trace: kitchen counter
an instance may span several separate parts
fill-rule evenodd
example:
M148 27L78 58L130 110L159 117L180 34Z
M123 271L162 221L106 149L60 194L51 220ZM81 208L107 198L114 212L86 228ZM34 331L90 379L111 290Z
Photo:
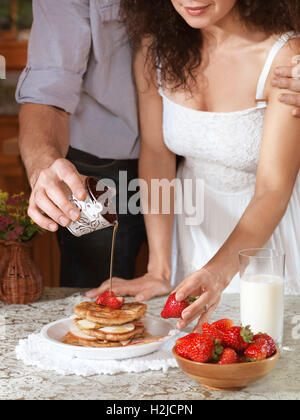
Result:
M0 302L0 400L15 399L54 399L61 400L65 399L84 400L88 399L117 400L145 399L180 400L204 399L209 400L228 400L232 399L251 400L257 399L294 400L300 400L300 296L286 296L285 331L284 343L285 349L274 371L267 377L246 389L238 392L224 392L212 391L204 388L186 376L177 368L170 369L165 375L162 371L150 371L138 374L132 373L123 373L112 376L108 375L99 375L90 377L68 376L61 376L51 371L42 371L36 367L26 366L16 359L15 348L19 339L26 338L29 334L39 332L43 326L58 319L70 316L73 312L73 306L82 290L61 288L46 288L42 300L33 304L22 306L10 306ZM224 295L221 304L214 315L213 320L225 317L232 318L235 322L239 323L239 295ZM166 298L156 298L149 302L148 313L158 317Z

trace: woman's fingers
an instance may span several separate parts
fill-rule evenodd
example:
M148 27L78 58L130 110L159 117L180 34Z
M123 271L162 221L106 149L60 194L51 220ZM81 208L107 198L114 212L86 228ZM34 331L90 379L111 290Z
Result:
M182 319L186 322L190 323L192 318L196 317L194 316L199 316L204 310L205 312L206 305L208 305L210 300L210 294L206 292L201 295L198 299L182 312Z
M106 280L106 281L102 283L99 287L86 292L85 296L89 298L93 298L97 297L104 292L109 289L110 285L110 280ZM113 280L114 291L115 293L120 294L119 290L119 286L121 279L113 277L112 282Z
M193 332L196 332L201 333L202 331L202 325L207 322L209 322L210 319L213 313L216 309L218 305L218 303L215 303L206 311L202 313L195 328Z
M114 276L112 280L113 284L113 290L116 294L123 295L129 295L134 296L140 292L142 285L137 282L138 279L132 280L126 280L119 278L115 277ZM85 296L91 298L97 297L104 292L109 289L110 285L110 280L106 280L100 287L91 290L86 293Z
M147 301L156 296L162 296L170 293L171 289L173 289L169 285L162 282L156 281L158 282L152 282L147 286L143 287L135 297L138 302L140 302Z
M201 284L195 273L191 275L182 282L175 290L176 295L175 296L176 300L180 302L189 296L196 296L200 294L201 292Z

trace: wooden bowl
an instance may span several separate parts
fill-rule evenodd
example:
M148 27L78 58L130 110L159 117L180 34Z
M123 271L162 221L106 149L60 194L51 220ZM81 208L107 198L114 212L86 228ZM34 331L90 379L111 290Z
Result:
M240 390L261 379L271 372L275 366L280 356L280 352L278 348L276 352L272 357L262 361L247 363L241 363L229 365L220 365L208 363L199 363L182 357L177 354L174 345L173 352L179 366L184 373L205 387L213 390L232 391Z

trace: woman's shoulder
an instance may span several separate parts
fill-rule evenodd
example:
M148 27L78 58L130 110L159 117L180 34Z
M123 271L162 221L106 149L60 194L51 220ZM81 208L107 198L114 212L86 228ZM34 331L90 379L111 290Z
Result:
M292 65L292 61L294 57L300 54L300 33L299 35L293 34L284 34L286 35L282 35L280 39L284 42L283 46L282 47L275 58L274 63L275 66L281 66Z

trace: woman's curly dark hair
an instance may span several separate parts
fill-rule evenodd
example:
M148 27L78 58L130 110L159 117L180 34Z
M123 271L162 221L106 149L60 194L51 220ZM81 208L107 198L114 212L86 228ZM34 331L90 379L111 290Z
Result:
M170 0L121 0L121 17L127 28L128 35L134 50L140 49L142 39L149 38L150 44L148 48L147 64L153 70L160 68L162 84L170 84L174 89L183 88L189 88L190 82L194 80L195 71L201 63L201 48L203 43L201 30L190 27L174 8ZM300 0L237 0L236 7L243 22L248 26L262 30L268 35L285 33L291 31L300 32Z

